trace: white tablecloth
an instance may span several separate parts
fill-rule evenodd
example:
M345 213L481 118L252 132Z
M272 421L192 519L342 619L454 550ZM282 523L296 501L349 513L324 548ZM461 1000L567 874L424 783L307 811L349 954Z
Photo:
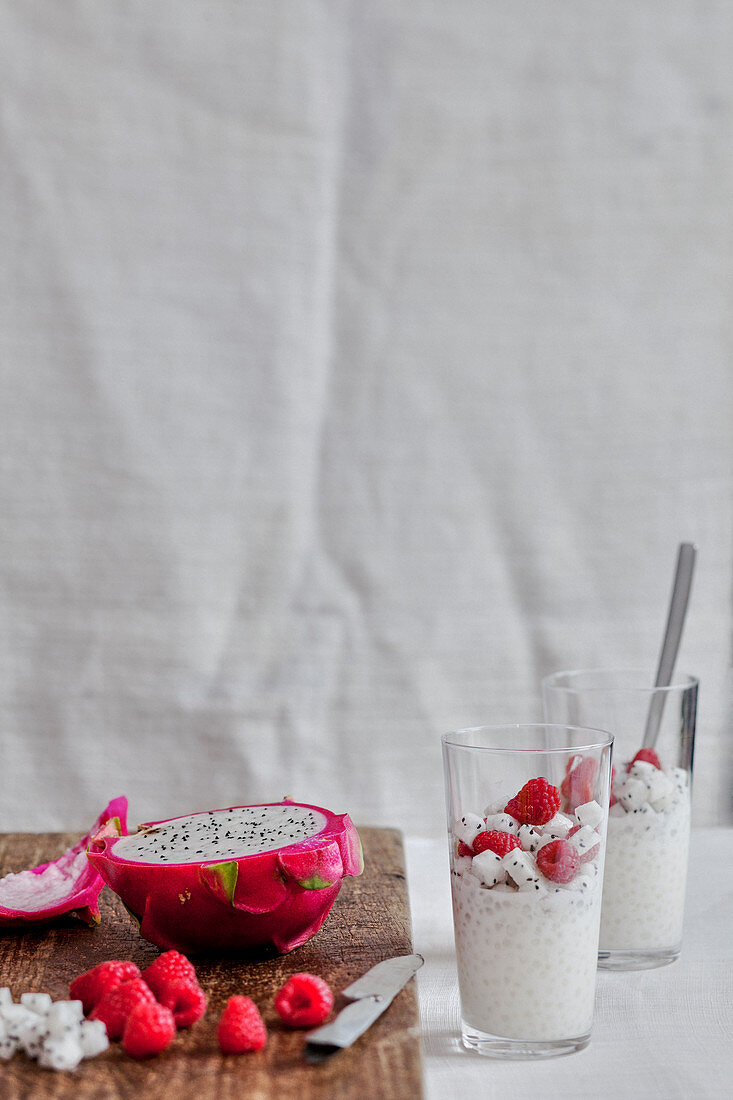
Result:
M732 864L733 828L693 830L683 953L672 966L642 972L599 973L594 1027L590 1045L581 1053L540 1062L505 1062L484 1058L462 1048L459 1038L459 1002L455 966L446 843L407 837L406 852L415 948L426 960L418 979L423 1044L425 1100L455 1097L464 1100L520 1100L524 1097L568 1100L611 1097L658 1098L686 1100L730 1096L733 1077L733 883Z

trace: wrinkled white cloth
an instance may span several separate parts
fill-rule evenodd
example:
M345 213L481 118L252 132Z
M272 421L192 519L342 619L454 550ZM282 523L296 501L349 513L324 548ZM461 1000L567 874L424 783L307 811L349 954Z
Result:
M695 540L701 554L679 666L702 678L695 800L706 821L730 820L727 696L731 616L733 460L729 310L731 281L731 4L682 2L416 2L124 0L0 0L0 746L0 829L86 828L112 795L128 794L131 822L284 795L349 811L356 820L438 835L443 818L439 733L459 726L540 718L539 677L560 667L656 663L678 541Z
M534 1062L492 1060L465 1050L460 1041L460 1008L456 970L446 841L408 836L405 845L415 950L424 955L425 963L417 975L421 1019L425 1100L439 1100L458 1095L464 1100L522 1100L542 1096L582 1100L632 1096L646 1099L688 1100L693 1096L708 1100L728 1094L733 1073L733 1046L730 1035L730 1010L733 1003L733 874L729 855L733 834L730 828L694 829L692 834L682 954L674 964L654 970L598 974L595 1017L589 1047L570 1056Z

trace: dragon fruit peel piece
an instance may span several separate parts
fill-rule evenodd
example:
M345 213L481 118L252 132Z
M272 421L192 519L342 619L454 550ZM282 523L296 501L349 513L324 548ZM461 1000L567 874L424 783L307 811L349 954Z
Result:
M77 844L69 848L57 859L26 870L8 874L0 880L0 928L15 928L41 922L48 922L62 916L71 915L90 925L97 925L100 920L98 897L104 885L103 879L87 860L86 850L93 837L101 835L118 838L126 833L127 798L120 796L111 801L90 830Z

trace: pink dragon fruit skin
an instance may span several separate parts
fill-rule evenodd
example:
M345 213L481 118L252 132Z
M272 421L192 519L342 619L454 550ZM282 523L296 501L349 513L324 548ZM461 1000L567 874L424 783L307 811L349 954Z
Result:
M126 833L127 798L121 796L112 800L99 817L90 831L75 845L67 849L58 859L27 870L9 874L0 880L0 930L21 927L40 922L47 922L62 916L75 916L88 925L97 925L100 920L98 899L105 882L85 858L85 851L93 836L103 833L117 837Z
M315 935L328 916L345 876L359 875L364 868L359 837L348 815L286 799L279 803L234 807L141 825L137 833L124 838L102 837L92 840L87 853L89 861L120 898L139 925L141 935L164 950L175 949L188 953L247 949L272 945L280 953L288 953Z

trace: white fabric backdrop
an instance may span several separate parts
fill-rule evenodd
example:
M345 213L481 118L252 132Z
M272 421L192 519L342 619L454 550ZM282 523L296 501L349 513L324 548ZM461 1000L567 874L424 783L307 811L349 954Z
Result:
M696 780L697 822L730 819L730 720L726 700L730 652L733 466L730 338L733 8L727 0L513 2L194 2L190 0L0 0L0 359L2 394L0 581L1 828L85 828L112 794L128 793L133 822L213 806L291 796L350 811L356 820L434 835L443 828L439 733L458 725L539 718L539 677L557 667L656 662L678 541L695 540L700 560L679 666L702 677Z

